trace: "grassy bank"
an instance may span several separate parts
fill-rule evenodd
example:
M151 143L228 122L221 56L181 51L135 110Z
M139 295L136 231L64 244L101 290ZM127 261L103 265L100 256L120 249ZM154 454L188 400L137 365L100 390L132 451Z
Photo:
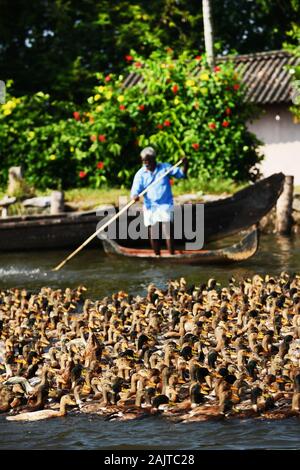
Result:
M103 188L99 189L83 188L79 189L71 189L65 191L65 196L66 202L72 206L78 207L81 210L87 210L102 204L109 204L118 205L119 197L125 196L130 197L130 190L125 188ZM226 180L201 182L198 180L179 180L175 181L172 187L172 191L175 197L185 194L194 194L198 196L200 201L203 194L231 194L235 192L243 186Z
M107 204L118 205L119 198L123 196L130 197L130 190L127 188L114 188L104 187L99 189L87 188L76 188L65 190L65 201L72 209L83 210L89 210L99 205L105 205ZM200 201L203 195L209 194L218 195L232 194L247 185L235 183L230 180L219 180L211 179L206 181L194 179L189 179L185 180L175 180L172 187L172 191L175 197L185 194L195 194ZM51 189L44 191L35 190L35 196L45 196L50 195ZM0 200L5 194L5 188L0 189ZM300 186L295 186L295 193L300 193ZM15 207L18 213L22 207Z
M65 190L65 201L71 208L81 210L88 210L100 205L104 205L109 204L118 205L119 198L123 196L130 197L130 190L127 188L114 188L104 187L99 189L85 188L76 188ZM192 194L198 196L200 201L203 194L231 194L242 188L244 185L235 183L230 180L220 180L212 179L208 180L190 179L192 178L185 180L174 180L174 184L172 186L172 191L175 197L185 194ZM43 196L50 195L51 191L50 189L46 191L35 190L35 196ZM5 195L5 191L3 188L0 192L0 199Z

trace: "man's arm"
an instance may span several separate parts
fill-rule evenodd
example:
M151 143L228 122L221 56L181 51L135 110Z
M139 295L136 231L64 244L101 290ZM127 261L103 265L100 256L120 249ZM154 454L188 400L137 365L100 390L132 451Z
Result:
M187 157L185 157L182 159L183 167L182 169L179 167L174 168L170 173L170 176L172 176L176 178L186 178L189 164L188 166L188 161Z
M189 165L189 163L187 157L184 157L183 160L183 172L185 176L185 178L187 177L187 173Z
M138 171L135 176L133 182L131 190L131 198L138 202L139 199L139 195L143 190L144 189L141 176Z

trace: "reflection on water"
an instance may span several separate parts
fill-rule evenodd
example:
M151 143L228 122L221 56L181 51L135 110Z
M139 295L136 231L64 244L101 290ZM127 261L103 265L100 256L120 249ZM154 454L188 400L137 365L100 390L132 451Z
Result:
M238 421L180 424L168 423L159 418L132 422L104 422L100 417L80 416L72 412L65 418L54 419L46 422L18 423L8 422L0 414L0 449L200 449L299 449L299 420L294 418L278 422L258 421ZM145 294L146 286L151 282L161 287L165 286L167 280L184 277L191 283L202 283L212 276L225 284L231 275L237 279L250 276L256 273L277 275L282 271L299 272L300 260L300 239L296 236L292 238L269 236L262 236L258 253L246 262L224 266L198 266L157 264L150 262L119 258L109 258L100 250L84 250L57 273L50 270L68 255L69 251L0 254L0 288L21 287L36 289L46 285L56 288L74 287L84 283L88 288L88 296L95 298L99 298L121 289L133 294Z

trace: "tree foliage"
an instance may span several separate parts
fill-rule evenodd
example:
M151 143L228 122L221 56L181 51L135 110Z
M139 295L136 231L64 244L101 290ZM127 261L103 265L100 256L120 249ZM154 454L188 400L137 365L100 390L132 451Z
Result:
M239 181L248 180L260 159L257 149L259 142L247 129L246 123L253 115L254 109L248 105L244 107L244 89L234 68L229 62L210 70L203 56L190 57L186 52L175 58L171 48L164 53L153 52L147 60L133 52L126 56L127 67L123 65L125 73L134 72L140 74L143 79L131 87L124 87L124 75L98 73L93 93L88 99L85 108L78 107L72 109L64 103L51 100L49 95L40 92L30 97L15 98L11 96L0 112L0 139L2 146L3 167L7 170L11 164L23 163L28 180L37 187L52 187L59 182L63 188L80 185L98 187L105 183L130 185L134 174L140 165L139 153L146 144L155 146L161 160L173 163L183 156L188 156L190 163L190 175L195 177L210 178L212 174L216 177L229 177Z
M203 24L201 2L197 0L37 0L31 3L26 0L0 0L0 76L2 80L14 79L15 91L19 96L40 91L49 93L57 99L74 100L79 103L87 97L93 83L93 73L98 72L108 73L110 72L121 73L124 57L132 48L145 59L154 51L170 46L179 53L186 49L191 53L204 50ZM219 53L236 51L244 53L281 48L282 43L286 38L285 31L290 30L293 22L297 22L300 14L300 0L224 0L212 2L216 45Z

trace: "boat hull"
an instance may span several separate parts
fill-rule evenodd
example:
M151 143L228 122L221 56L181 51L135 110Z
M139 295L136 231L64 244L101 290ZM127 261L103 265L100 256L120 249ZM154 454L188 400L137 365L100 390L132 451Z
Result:
M94 211L84 212L65 213L57 215L42 215L15 217L0 219L0 251L19 251L61 249L70 249L78 247L97 229L97 225L106 217L107 213L100 216ZM283 188L284 177L283 173L278 173L249 186L230 197L204 204L204 244L214 240L218 240L235 234L250 227L255 224L272 209L281 193ZM139 212L135 215L128 214L116 220L116 240L129 247L141 247L149 246L149 241L145 239L132 240L129 238L123 242L119 236L120 230L126 231L128 226L135 218ZM196 204L192 204L192 225L196 224ZM184 237L185 227L183 218L182 225L182 242L194 242ZM97 237L87 246L91 247L99 246L99 240Z
M169 254L166 250L161 250L161 256L155 255L153 251L149 249L130 248L122 246L115 241L109 239L104 235L101 237L106 255L121 256L128 258L159 262L182 264L192 264L196 265L203 264L226 264L244 261L255 255L259 242L258 231L255 227L240 241L228 247L211 250L176 250L173 255Z

